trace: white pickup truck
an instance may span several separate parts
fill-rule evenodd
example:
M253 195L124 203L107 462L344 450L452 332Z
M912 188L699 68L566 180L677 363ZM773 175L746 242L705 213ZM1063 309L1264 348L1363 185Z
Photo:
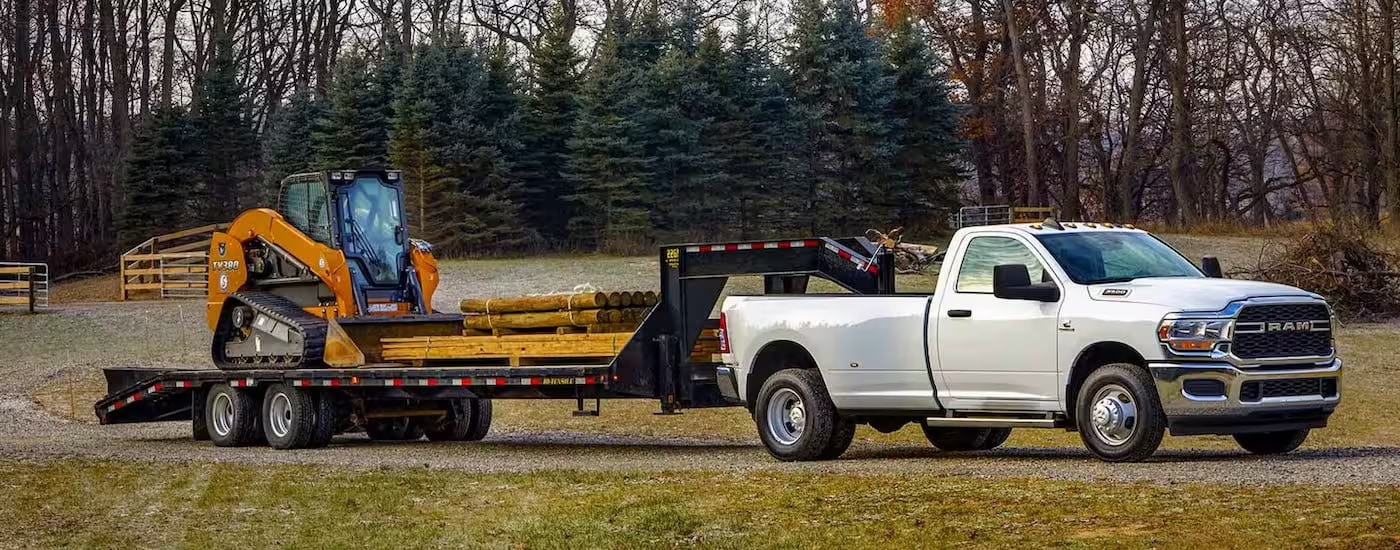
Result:
M1287 453L1301 445L1311 429L1323 427L1339 402L1340 361L1335 354L1332 311L1320 296L1285 285L1219 278L1219 263L1207 257L1201 269L1152 234L1126 225L1044 222L962 229L952 239L933 294L763 296L727 298L722 306L720 392L751 410L764 445L780 460L832 459L845 452L859 423L888 434L912 422L920 425L931 444L946 451L986 450L1002 445L1015 427L1060 428L1079 432L1087 449L1105 461L1141 461L1154 453L1167 430L1173 435L1230 434L1249 453Z

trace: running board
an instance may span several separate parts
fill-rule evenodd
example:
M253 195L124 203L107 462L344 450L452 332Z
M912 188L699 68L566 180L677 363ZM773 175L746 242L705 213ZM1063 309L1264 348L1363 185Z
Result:
M1060 426L1059 420L1052 418L993 417L927 417L924 424L930 427L1002 428L1054 428Z

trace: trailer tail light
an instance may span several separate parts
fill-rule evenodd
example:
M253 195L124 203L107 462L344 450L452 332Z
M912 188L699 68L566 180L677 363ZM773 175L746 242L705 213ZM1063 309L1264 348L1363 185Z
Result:
M726 354L730 353L730 347L727 329L726 315L721 312L719 320L719 326L717 334L719 343L719 350L721 354Z

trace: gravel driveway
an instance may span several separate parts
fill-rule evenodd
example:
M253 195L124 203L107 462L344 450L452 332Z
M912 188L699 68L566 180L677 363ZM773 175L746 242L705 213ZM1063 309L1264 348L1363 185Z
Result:
M0 314L0 395L0 458L24 460L87 458L154 461L321 464L344 467L420 467L505 472L564 469L650 472L685 470L752 472L928 473L987 478L1014 477L1157 482L1217 482L1266 485L1284 483L1350 484L1355 483L1400 484L1400 447L1309 448L1281 457L1259 458L1228 450L1162 450L1152 462L1143 464L1106 464L1075 447L1014 447L976 454L952 455L913 445L857 444L840 460L818 463L782 463L768 457L756 440L712 438L623 437L560 431L496 431L482 443L373 443L358 435L342 436L327 449L280 451L263 448L224 449L189 439L187 423L104 426L62 419L38 407L31 396L37 389L77 374L90 378L104 366L207 366L207 337L202 327L202 304L195 302L140 302L66 305L37 316Z

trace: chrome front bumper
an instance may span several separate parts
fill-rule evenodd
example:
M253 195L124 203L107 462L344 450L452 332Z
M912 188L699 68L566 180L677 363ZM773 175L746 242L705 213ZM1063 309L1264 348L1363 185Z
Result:
M1335 358L1305 368L1282 370L1256 368L1242 369L1225 362L1155 362L1148 365L1173 435L1210 434L1226 434L1323 427L1340 400L1341 360ZM1246 383L1311 378L1334 378L1337 382L1335 396L1308 395L1264 397L1251 401L1241 401L1241 391ZM1189 380L1217 380L1224 384L1224 395L1193 395L1183 387Z

